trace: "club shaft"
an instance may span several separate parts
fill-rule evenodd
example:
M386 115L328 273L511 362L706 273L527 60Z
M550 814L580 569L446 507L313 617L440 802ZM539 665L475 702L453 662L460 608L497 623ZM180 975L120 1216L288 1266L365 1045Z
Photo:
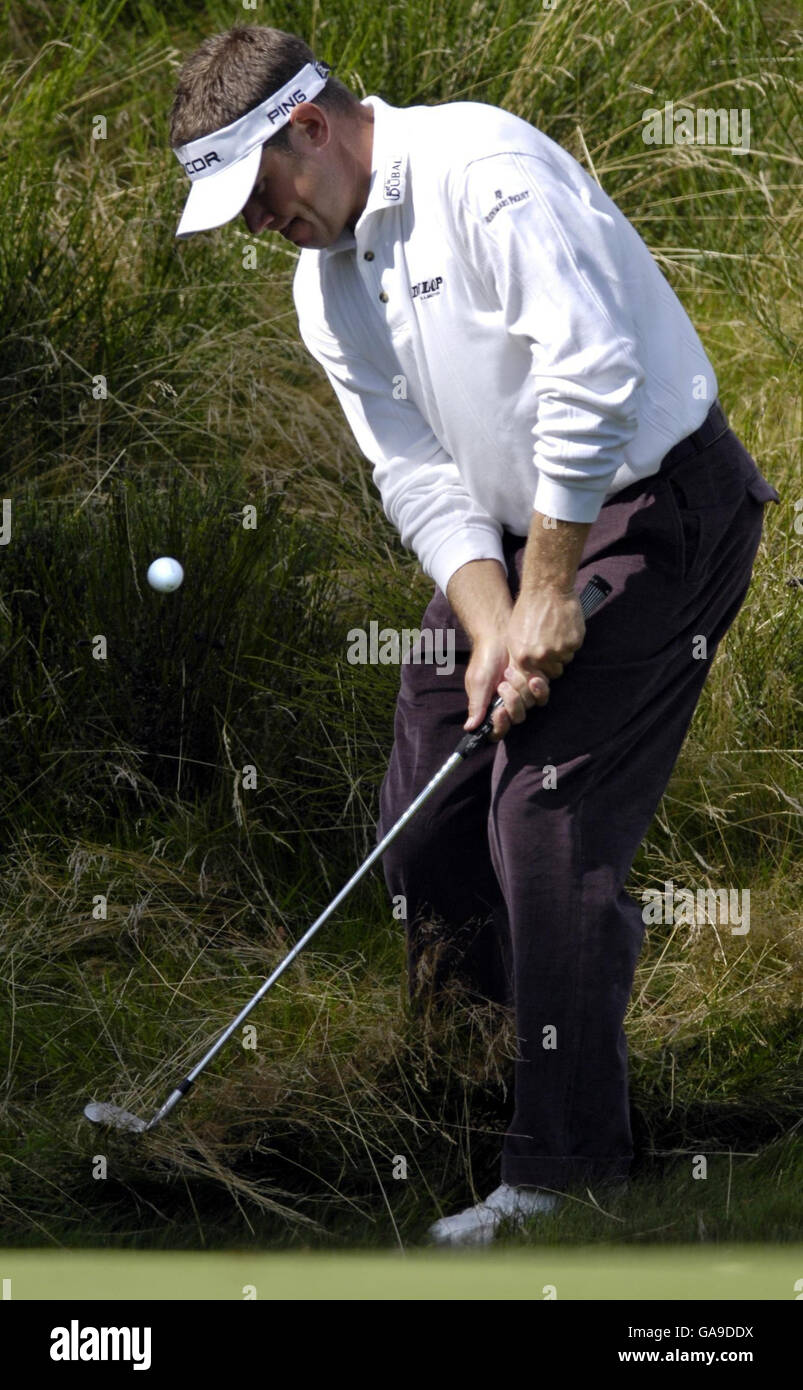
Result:
M188 1075L187 1080L191 1084L217 1054L271 987L343 901L360 879L364 876L421 806L457 764L464 760L456 751L447 760L427 785L369 855L336 896L312 924L199 1062ZM174 1091L174 1105L181 1096Z
M170 1095L145 1128L151 1130L178 1104L197 1078L220 1051L272 986L373 865L426 801L457 765L461 763L482 744L492 728L492 714L503 702L498 696L491 706L483 724L471 734L464 736L459 745L337 894L200 1060ZM586 617L600 604L611 590L611 586L599 576L593 576L579 597Z

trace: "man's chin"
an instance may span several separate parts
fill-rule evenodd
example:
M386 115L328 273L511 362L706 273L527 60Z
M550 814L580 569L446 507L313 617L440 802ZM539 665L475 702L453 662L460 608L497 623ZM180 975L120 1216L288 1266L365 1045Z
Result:
M305 222L294 231L293 240L295 245L302 249L324 249L332 244L335 238L316 230L309 224Z
M299 245L310 246L315 244L315 238L314 231L306 221L302 219L294 219L285 232L286 239L290 241L295 245Z
M295 245L301 249L325 249L333 245L337 240L340 234L339 232L329 232L316 227L304 219L296 219L292 225L292 231L288 239Z

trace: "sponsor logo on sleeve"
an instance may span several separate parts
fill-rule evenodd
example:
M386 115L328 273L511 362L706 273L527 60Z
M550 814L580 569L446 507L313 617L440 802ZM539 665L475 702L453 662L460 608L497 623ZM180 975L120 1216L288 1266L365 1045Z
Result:
M484 218L485 223L490 223L504 207L511 205L520 203L528 199L531 195L531 190L527 189L509 196L503 196L501 189L496 189L494 195L497 201Z

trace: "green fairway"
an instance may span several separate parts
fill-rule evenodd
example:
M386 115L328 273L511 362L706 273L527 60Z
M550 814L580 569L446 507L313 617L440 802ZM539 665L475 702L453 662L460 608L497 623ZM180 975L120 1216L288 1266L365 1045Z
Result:
M0 1258L0 1270L6 1295L19 1300L130 1300L355 1299L612 1300L793 1300L803 1272L803 1246L759 1247L733 1245L713 1249L649 1247L636 1250L601 1249L543 1250L534 1254L519 1250L361 1253L162 1253L5 1251Z

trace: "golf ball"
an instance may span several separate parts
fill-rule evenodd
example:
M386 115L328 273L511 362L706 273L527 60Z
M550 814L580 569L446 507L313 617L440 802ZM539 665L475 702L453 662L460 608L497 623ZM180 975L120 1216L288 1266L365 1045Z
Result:
M147 580L150 586L157 591L166 593L175 591L182 583L184 576L183 567L178 561L170 557L159 557L150 564L147 573Z

